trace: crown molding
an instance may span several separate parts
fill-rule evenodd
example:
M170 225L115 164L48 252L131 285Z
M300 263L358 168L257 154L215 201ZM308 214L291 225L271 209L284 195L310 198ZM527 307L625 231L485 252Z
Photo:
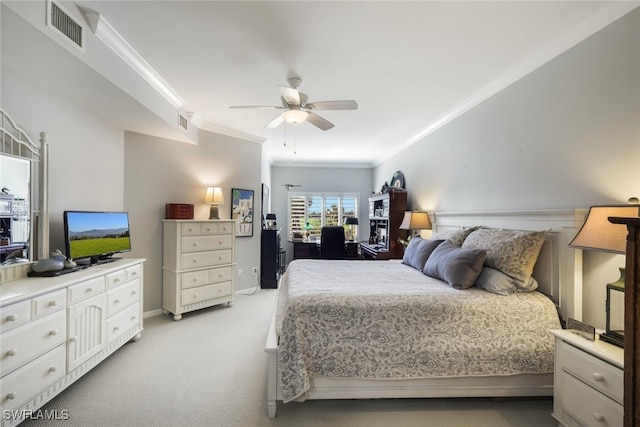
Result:
M228 136L250 142L262 144L266 141L266 138L261 137L239 131L213 124L204 122L201 120L199 125L194 122L199 129L211 132Z

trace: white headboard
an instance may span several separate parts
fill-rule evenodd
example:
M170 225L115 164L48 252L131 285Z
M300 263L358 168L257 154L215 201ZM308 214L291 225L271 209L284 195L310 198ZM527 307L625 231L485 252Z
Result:
M477 212L432 212L433 231L455 230L475 226L482 226L488 228L535 231L550 230L536 263L533 275L539 283L538 290L552 298L558 306L562 317L565 321L569 317L582 320L582 252L568 247L569 243L582 224L586 213L586 209L574 210L519 211Z

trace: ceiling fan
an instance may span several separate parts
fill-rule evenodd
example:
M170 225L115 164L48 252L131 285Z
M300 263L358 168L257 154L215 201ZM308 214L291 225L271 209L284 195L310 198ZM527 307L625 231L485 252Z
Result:
M281 93L281 100L282 106L231 106L230 108L237 109L268 108L285 110L264 127L274 128L285 122L292 124L297 124L307 121L324 131L334 128L334 124L315 113L314 110L356 110L358 106L357 102L353 100L338 100L313 102L309 103L307 94L297 91L303 80L299 77L290 77L288 80L289 86L278 86Z

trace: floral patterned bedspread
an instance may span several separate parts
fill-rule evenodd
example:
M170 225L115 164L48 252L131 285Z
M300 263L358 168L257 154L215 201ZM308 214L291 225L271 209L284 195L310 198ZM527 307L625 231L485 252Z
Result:
M525 373L551 373L554 367L554 342L547 330L561 328L555 306L549 298L537 292L501 296L473 287L466 290L457 290L406 265L388 261L352 261L296 260L291 262L281 280L277 308L277 329L279 336L278 366L284 402L304 399L313 377L385 379L509 375Z

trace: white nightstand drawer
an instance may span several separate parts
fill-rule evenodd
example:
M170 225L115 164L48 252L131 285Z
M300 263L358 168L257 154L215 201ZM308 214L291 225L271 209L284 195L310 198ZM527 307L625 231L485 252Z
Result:
M200 223L185 223L181 224L181 231L182 235L197 235L201 234L200 227Z
M5 332L19 326L27 323L31 318L31 301L28 300L2 308L1 312L0 327L0 332Z
M60 311L49 316L31 322L21 328L13 330L3 334L0 343L0 371L3 375L14 370L35 357L65 342L66 340L66 312Z
M570 345L563 345L557 350L558 354L558 362L563 370L570 373L597 390L605 394L620 403L623 403L623 371L609 364Z
M182 304L187 305L199 302L222 297L227 296L231 294L231 282L225 282L217 284L198 287L182 291Z
M15 410L40 391L49 385L63 378L66 373L65 371L66 347L62 345L3 378L0 382L0 388L1 392L0 401L0 406L2 410Z
M190 236L182 238L182 252L192 252L225 249L232 248L231 235L211 235L209 236Z
M212 251L189 253L181 255L181 268L183 269L198 268L219 265L231 263L232 257L232 252L231 248L226 250Z
M142 277L142 264L137 264L137 265L130 267L126 268L125 271L125 280L128 281Z
M68 299L69 305L87 299L104 292L105 290L105 280L104 276L102 276L89 280L77 285L69 286L68 291Z
M37 297L33 299L33 310L34 318L38 318L66 307L66 288L58 291Z
M563 388L567 391L563 398L563 403L564 409L574 418L586 426L591 427L611 427L622 426L624 413L623 406L597 392L595 390L566 372L562 372L560 380L563 382Z

